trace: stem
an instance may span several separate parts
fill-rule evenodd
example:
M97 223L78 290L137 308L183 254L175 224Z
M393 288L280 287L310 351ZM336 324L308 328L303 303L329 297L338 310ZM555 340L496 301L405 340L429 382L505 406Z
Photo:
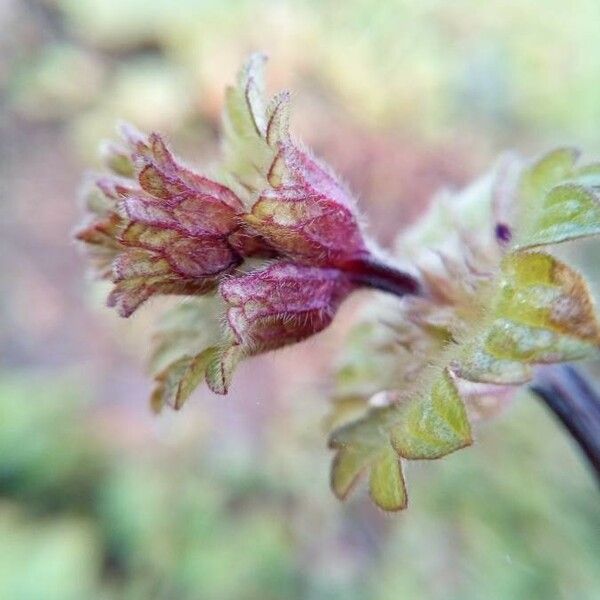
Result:
M600 395L579 372L572 367L562 365L541 369L531 386L531 390L538 396L562 423L572 436L586 456L600 484Z
M418 280L410 274L378 261L370 256L364 258L354 259L343 263L340 268L345 272L349 274L352 281L362 286L373 288L388 292L399 297L409 294L414 295L422 295L422 289Z

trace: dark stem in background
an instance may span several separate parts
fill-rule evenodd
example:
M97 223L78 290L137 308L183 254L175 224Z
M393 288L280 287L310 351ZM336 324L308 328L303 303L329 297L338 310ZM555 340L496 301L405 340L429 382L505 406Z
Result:
M570 366L560 365L541 369L530 388L546 405L562 423L571 434L587 457L600 484L600 395L578 371Z
M558 365L540 368L530 388L532 392L540 398L569 432L586 456L600 484L600 393L593 388L583 375L571 366ZM400 297L406 295L423 295L423 287L414 276L370 258L352 260L339 267L347 273L355 283L364 286L379 289Z

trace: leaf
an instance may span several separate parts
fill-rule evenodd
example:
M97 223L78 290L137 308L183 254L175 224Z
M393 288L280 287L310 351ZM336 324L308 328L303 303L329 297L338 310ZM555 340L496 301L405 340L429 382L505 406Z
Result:
M267 116L268 118L266 131L265 133L267 142L272 148L276 148L279 144L288 140L289 132L290 104L290 93L287 91L282 91L275 95L271 101L267 110Z
M510 320L526 327L546 329L558 335L564 335L581 341L585 346L597 344L600 338L600 332L596 318L592 299L584 279L575 271L551 255L539 252L509 254L504 260L502 266L503 277L500 295L495 313L498 318ZM558 356L556 360L564 360ZM497 324L496 329L502 329Z
M186 356L174 362L155 377L157 384L151 396L151 406L157 413L165 404L179 410L197 386L203 381L208 364L214 357L217 351L216 347L209 347L195 356Z
M448 371L444 370L440 377L436 380L428 394L408 402L399 422L391 431L391 442L398 454L408 459L431 459L441 457L471 444L472 442L470 427L465 408L457 389Z
M391 448L374 463L370 471L369 490L372 501L378 506L386 511L396 511L406 508L407 504L407 497L404 479L400 460L394 451Z
M151 398L151 404L156 412L166 404L178 410L192 392L204 379L209 364L218 357L223 341L222 329L219 325L218 317L222 310L222 304L219 296L192 298L175 306L165 313L161 320L157 334L153 337L153 347L150 359L150 368L155 374L156 386Z
M237 84L226 89L225 109L223 115L223 154L224 162L223 169L238 185L237 191L248 203L252 197L252 194L263 189L267 186L266 178L276 153L266 141L267 127L267 119L264 96L263 69L266 57L260 54L254 54L249 60L238 76Z
M570 177L573 172L575 163L578 157L579 153L575 148L559 148L549 152L536 161L528 168L524 172L521 177L520 187L523 199L527 202L534 202L539 201L541 196L561 181Z
M366 246L357 217L346 204L342 204L335 199L315 193L309 186L264 190L245 219L253 230L266 239L270 245L291 258L312 264L330 265L361 256L366 253Z
M332 465L331 485L336 496L341 499L346 497L364 471L370 470L369 488L373 501L384 510L398 510L406 506L407 500L399 457L410 459L438 458L471 444L470 426L464 406L451 376L445 369L436 380L429 393L423 396L413 396L405 399L400 403L381 408L372 408L364 417L337 429L330 435L329 447L338 450Z
M221 395L225 395L228 391L231 381L233 373L235 369L244 356L244 352L241 346L235 344L231 346L220 350L212 357L206 367L206 381L209 388L215 393Z
M100 148L100 153L104 163L110 171L121 177L129 178L133 177L135 171L130 152L124 147L119 144L116 144L112 142L104 142Z
M528 248L536 246L552 244L587 236L600 234L600 196L595 192L581 185L575 184L563 184L554 187L545 195L532 216L528 220L527 227L522 230L518 248Z
M149 366L152 373L156 374L162 371L170 364L186 356L194 356L209 346L219 346L222 342L222 329L219 322L219 318L222 312L222 303L219 295L212 295L186 300L178 303L162 315L158 323L156 332L152 339L152 347L149 358Z
M384 510L390 511L399 510L406 506L407 499L400 461L390 444L387 432L390 421L394 419L397 413L397 407L389 407L382 409L373 409L363 418L338 429L331 434L328 445L337 451L332 463L331 474L331 486L334 493L341 500L346 498L364 472L370 469L370 478L369 485L371 498L375 504Z
M357 482L360 476L363 472L373 461L373 454L366 449L361 447L357 448L349 447L347 448L340 448L333 460L331 475L331 486L334 493L338 499L343 500L347 497Z
M182 279L174 280L169 276L142 276L125 279L117 282L111 291L107 299L107 306L116 308L119 315L125 318L130 316L142 304L151 297L155 295L185 295L189 296L206 294L214 290L219 282L213 278L191 279Z
M458 376L473 382L488 383L493 383L501 385L513 385L525 383L531 379L532 375L531 367L518 361L500 358L489 354L483 344L477 343L469 345L464 359L451 365L452 371Z
M592 298L583 278L572 269L549 254L538 252L518 252L507 255L503 260L497 295L489 311L492 318L474 343L468 345L454 372L471 381L494 383L522 383L528 380L531 374L529 365L567 361L584 358L596 352L600 342L600 328L597 322Z
M600 198L595 188L600 180L600 169L597 165L575 168L577 153L571 149L559 149L548 154L522 172L517 200L516 239L513 249L522 249L557 243L600 233Z
M236 343L243 347L246 354L251 355L278 348L298 342L326 328L331 322L342 300L354 289L354 285L339 270L303 266L290 262L281 261L261 269L224 281L219 289L228 306L227 319L229 328Z

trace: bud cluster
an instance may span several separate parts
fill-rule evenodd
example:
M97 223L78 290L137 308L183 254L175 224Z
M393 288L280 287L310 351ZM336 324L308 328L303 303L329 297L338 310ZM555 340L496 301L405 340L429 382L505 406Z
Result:
M393 287L393 292L415 292L418 284L409 276L380 261L364 235L352 196L327 167L290 138L288 131L289 94L278 94L267 107L261 96L260 69L265 60L255 55L242 72L237 86L228 90L224 123L225 135L223 172L218 181L196 173L176 159L158 134L143 135L130 126L121 127L122 142L105 146L105 162L113 174L95 177L87 204L91 217L76 237L87 244L100 276L112 280L114 285L107 302L126 318L153 295L195 296L219 293L227 323L205 378L214 391L226 393L230 373L238 359L300 341L328 327L342 301L358 286Z

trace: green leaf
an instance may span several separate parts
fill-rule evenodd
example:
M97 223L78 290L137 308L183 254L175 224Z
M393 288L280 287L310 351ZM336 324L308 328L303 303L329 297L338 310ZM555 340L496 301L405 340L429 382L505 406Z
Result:
M249 207L253 198L253 194L267 187L266 178L275 156L275 150L268 145L266 138L268 121L264 91L264 65L267 58L260 53L251 56L247 63L238 76L237 84L226 90L225 109L223 115L223 163L222 173L225 178L224 182L232 187L236 193L241 196Z
M281 142L288 139L289 131L290 109L290 93L287 91L282 91L275 95L269 104L267 111L267 124L265 134L267 142L271 147L275 147Z
M553 337L546 334L548 340L554 339L556 344L565 344L565 349L573 344L580 347L579 358L588 355L591 348L596 347L600 339L600 333L591 296L584 279L568 266L549 254L538 252L513 253L505 258L502 265L503 276L499 298L495 313L499 321L492 326L490 343L496 350L495 354L500 355L502 345L499 341L505 330L508 339L518 338L520 334L535 335L540 329L553 333ZM574 359L573 348L563 355L558 348L552 348L553 342L548 341L548 352L553 353L554 359L542 362L556 362ZM506 358L538 362L536 357L525 358L521 351L513 355L508 351ZM508 322L521 326L520 333L510 334Z
M157 384L151 396L151 406L157 413L165 404L179 410L197 386L203 381L207 366L214 357L217 351L213 346L192 357L186 356L174 362L155 377Z
M521 233L521 240L518 245L519 249L562 242L568 240L600 234L600 196L595 192L581 185L565 183L554 187L544 195L533 215L531 215Z
M149 359L150 369L155 375L156 385L150 400L153 410L157 412L167 405L178 410L204 378L208 364L219 354L217 350L223 342L223 333L218 321L222 309L220 296L195 298L179 303L166 312L161 318L157 332L153 338L153 345Z
M473 381L503 384L508 383L522 383L528 380L531 373L528 365L540 363L553 363L584 358L597 352L600 341L600 332L591 295L583 278L568 266L549 254L538 252L516 252L506 256L502 263L497 296L490 308L491 319L476 342L467 346L466 350L455 371L460 376Z
M371 498L376 505L386 511L395 511L403 509L407 506L407 497L404 479L400 460L394 451L390 448L381 456L374 463L371 469L369 483L369 490Z
M179 384L174 406L175 409L179 409L199 384L203 381L208 363L211 361L217 349L212 347L205 350L192 358Z
M472 442L470 426L466 411L457 389L448 371L444 370L441 376L434 383L429 393L408 403L399 422L391 431L391 442L398 454L408 459L431 459L441 457L471 444Z
M376 454L372 454L365 448L359 447L357 448L349 447L339 449L333 461L331 473L331 486L334 493L338 499L342 500L346 498L357 482L360 476L364 471L372 462Z
M206 368L206 381L208 386L214 393L222 395L226 394L229 388L234 371L238 364L244 357L243 349L238 345L233 345L224 349L220 349L216 354L212 356Z
M152 346L149 359L150 371L155 374L164 370L167 366L184 357L194 356L207 347L220 345L222 341L222 329L219 322L219 318L222 312L222 303L219 296L205 296L191 299L178 303L162 315L152 340Z
M581 275L554 257L528 248L600 233L600 206L596 189L600 186L600 164L576 167L576 151L560 148L522 171L516 197L512 183L505 188L506 197L487 216L492 232L496 210L510 218L510 201L515 200L511 222L518 223L512 248L501 248L494 237L488 242L483 228L481 241L456 232L457 227L439 235L455 236L456 252L449 258L442 252L442 269L427 271L428 262L421 272L439 286L439 299L406 300L390 315L374 302L371 318L355 329L356 345L350 337L337 373L336 397L341 404L332 418L345 419L360 406L360 399L384 389L386 400L395 402L386 408L372 408L361 418L335 430L329 444L337 450L332 471L332 486L338 497L345 497L363 472L370 472L370 492L377 505L389 511L406 503L399 458L407 460L439 458L471 443L471 431L461 393L469 394L465 380L494 385L495 393L509 393L506 386L529 382L536 364L569 361L598 353L600 333L591 296ZM497 198L483 185L477 199L484 208ZM409 236L401 247L407 253L416 242ZM442 230L449 218L435 218L435 226ZM441 337L435 328L437 323L444 323ZM436 240L426 231L430 244Z
M406 506L407 498L399 457L410 459L437 458L469 445L471 441L470 427L463 403L449 373L445 369L431 388L430 393L422 397L408 398L401 403L382 408L373 408L362 418L337 429L330 435L329 446L337 451L331 470L331 485L336 496L341 499L347 496L363 472L370 470L369 488L372 499L382 510L398 510Z
M390 444L388 431L391 424L398 415L398 407L388 407L381 409L373 409L363 418L338 429L331 434L329 441L329 447L338 450L332 462L331 475L331 486L334 493L341 500L345 499L352 490L360 477L365 471L370 470L369 486L371 498L376 505L387 511L400 510L406 506L407 499L400 460Z
M595 188L600 181L600 168L597 164L574 168L578 153L571 149L559 149L550 153L523 171L521 177L517 202L517 232L514 248L521 249L557 243L572 239L600 234L600 199Z
M492 355L487 352L483 343L479 342L468 346L463 359L452 366L453 372L458 376L473 382L488 383L503 385L513 385L525 383L531 379L532 373L530 366L514 360L503 359Z
M525 170L521 176L520 189L522 198L524 202L533 204L539 202L548 191L554 186L563 180L567 179L572 175L577 158L579 154L577 150L573 148L559 148L547 153ZM536 208L535 205L529 208Z

